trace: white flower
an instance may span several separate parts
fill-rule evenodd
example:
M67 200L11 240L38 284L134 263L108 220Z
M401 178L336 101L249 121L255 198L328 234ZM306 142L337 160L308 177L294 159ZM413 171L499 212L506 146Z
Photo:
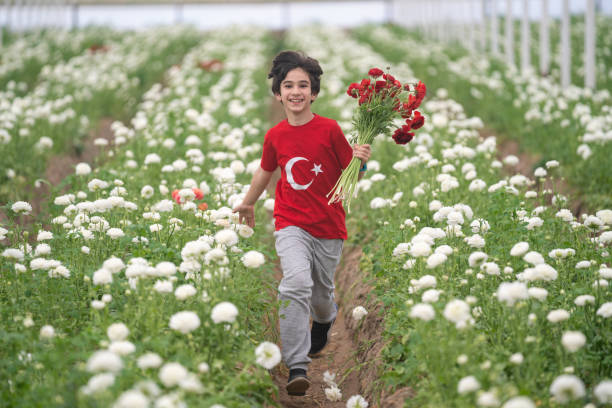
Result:
M169 323L169 327L174 330L180 331L181 333L186 334L196 329L200 326L200 320L197 314L191 311L183 311L173 314Z
M176 266L171 262L164 261L159 263L154 267L158 276L173 276L176 272Z
M196 288L193 285L189 284L183 284L176 288L175 292L174 293L175 297L179 300L184 300L190 297L195 295L197 292Z
M129 334L129 330L125 324L121 323L114 323L109 326L107 330L107 335L111 341L121 341L127 339Z
M329 388L325 388L324 393L325 391L325 395L328 400L333 402L342 400L342 395L341 391L338 387L334 385Z
M112 239L116 239L124 236L125 235L123 231L119 228L111 228L105 233Z
M443 263L447 260L447 256L446 255L442 253L436 252L429 256L426 263L427 263L427 269L431 269L435 268Z
M78 164L77 164L75 168L75 172L77 176L88 175L90 174L92 170L89 164L87 163L82 162Z
M429 304L425 303L415 304L411 309L410 314L410 318L417 318L426 321L432 320L435 316L435 311L433 307Z
M323 374L323 381L330 387L336 386L336 384L335 380L336 374L334 373L332 373L326 370Z
M263 367L269 370L276 366L281 360L281 355L279 347L275 344L270 342L264 341L255 349L256 362Z
M108 270L104 268L97 270L93 275L93 281L94 285L103 285L112 283L113 279L112 277L112 273Z
M158 232L162 230L163 228L164 227L160 224L156 223L149 226L150 233L151 232Z
M215 241L218 243L229 247L237 244L239 240L238 236L234 230L228 229L224 229L219 231L215 234Z
M602 381L594 388L593 392L596 397L600 403L605 404L612 403L612 380L607 379Z
M245 253L242 257L242 262L245 267L250 268L257 268L265 263L265 258L263 254L257 251L252 250Z
M149 401L147 397L141 392L137 390L128 390L122 394L112 407L115 408L145 408L149 407Z
M181 381L188 377L188 370L179 363L174 362L170 362L163 365L159 373L159 377L162 383L167 387L172 387L176 385Z
M521 300L528 299L528 291L527 287L524 283L520 282L502 282L498 288L496 295L500 302L504 302L507 306L512 307L517 301Z
M585 395L585 388L583 383L577 376L565 374L557 377L550 386L550 393L554 396L556 401L562 404L564 404L572 400L580 398Z
M496 263L492 262L486 262L481 265L480 269L484 272L489 275L493 275L498 276L500 275L500 269L498 265Z
M477 400L477 404L482 407L498 407L500 403L495 393L486 391L488 392L484 392L479 395Z
M522 353L515 353L510 356L509 361L514 364L519 365L524 361L524 357Z
M431 275L425 275L423 276L417 280L412 280L410 281L411 287L415 290L413 291L418 291L422 289L431 287L435 287L437 283L435 277Z
M604 223L608 225L612 225L612 210L608 209L603 209L605 210L600 210L596 212L596 216Z
M559 309L551 311L548 314L546 319L552 323L555 323L567 320L570 318L570 313L567 311L563 309Z
M55 335L55 331L52 325L45 325L41 327L40 332L40 338L45 339L50 339L54 337Z
M211 317L214 323L219 323L226 322L230 323L234 322L238 314L238 310L235 305L229 302L221 302L213 307L211 314Z
M605 318L608 318L612 316L612 302L607 302L603 304L602 304L597 311L596 314Z
M570 352L574 352L584 346L586 342L586 337L582 332L576 331L567 331L563 333L562 340L562 345Z
M551 161L547 161L545 164L548 169L553 168L555 168L559 166L559 162L556 160L549 160Z
M414 257L422 257L429 256L431 253L431 247L425 242L420 241L413 244L410 250L410 255Z
M440 293L441 292L435 289L429 289L424 292L421 299L424 303L433 303L438 301Z
M358 306L354 308L352 312L352 317L355 321L359 321L365 317L368 313L366 309L362 306Z
M88 360L86 367L87 371L92 372L111 372L115 373L119 371L123 368L123 363L121 359L118 355L107 350L101 350L94 353Z
M476 251L476 252L471 253L468 259L469 266L472 267L479 266L479 265L487 260L488 256L486 253L480 251Z
M545 289L537 287L533 287L528 289L529 298L530 297L541 301L545 300L549 292Z
M146 186L143 186L140 193L142 197L146 199L151 198L154 194L154 189L153 187L149 185L144 185Z
M588 303L594 304L595 300L595 297L591 295L579 295L574 301L574 303L578 306L584 306Z
M121 259L113 256L105 261L104 260L103 267L103 268L110 271L110 272L114 274L119 272L125 268L125 265Z
M471 315L469 305L464 301L458 299L454 299L447 303L444 310L443 314L446 319L457 324L462 323L470 319Z
M474 376L468 376L463 378L459 381L457 386L457 390L459 394L465 394L471 392L477 391L480 387L480 383L478 382Z
M517 396L519 397L514 397L509 400L505 402L502 408L536 408L536 406L533 402L532 400L527 397L521 396Z
M245 238L249 238L250 237L254 234L254 230L250 227L249 226L244 224L240 224L238 227L238 233L241 237Z
M86 386L81 390L87 395L96 393L104 390L113 385L115 380L115 376L111 373L102 373L94 376L90 378Z
M367 408L369 404L368 403L362 396L358 395L354 395L349 398L346 405L347 408Z
M202 373L208 373L210 368L208 364L205 362L201 362L203 363L198 364L198 371Z
M519 242L513 246L510 252L511 256L521 256L525 254L528 250L530 245L526 242Z
M159 355L155 353L149 352L142 355L138 358L137 363L138 367L142 369L155 368L159 367L163 361Z
M545 259L544 258L540 253L535 251L532 251L527 253L523 256L523 260L533 265L543 264L545 263Z
M134 344L128 341L114 341L109 345L108 350L116 354L121 356L130 354L134 352L135 348Z
M173 284L171 281L167 280L159 280L157 281L156 281L153 287L154 290L159 293L168 293L172 292L173 288Z
M483 248L485 245L485 240L478 234L476 234L469 237L464 238L464 240L470 247L475 248Z
M13 212L22 214L26 215L30 213L32 210L32 208L30 204L26 202L22 201L18 201L13 204L12 204L11 208Z

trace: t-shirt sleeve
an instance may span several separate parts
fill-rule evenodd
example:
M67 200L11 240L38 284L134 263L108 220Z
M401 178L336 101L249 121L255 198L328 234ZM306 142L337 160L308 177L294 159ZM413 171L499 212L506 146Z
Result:
M266 135L264 140L263 151L260 165L263 170L271 172L275 170L278 167L277 160L276 150L271 140L271 137L269 131Z
M335 153L337 157L342 169L345 169L349 164L353 156L353 152L352 148L348 142L341 129L337 122L335 122L331 132L332 138L332 145Z

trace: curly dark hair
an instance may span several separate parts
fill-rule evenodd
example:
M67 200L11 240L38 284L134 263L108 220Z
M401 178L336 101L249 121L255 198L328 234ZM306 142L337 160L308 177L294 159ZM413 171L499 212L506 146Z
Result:
M316 59L306 56L304 53L295 51L282 51L273 59L272 66L267 78L273 78L272 88L272 92L276 95L280 94L280 87L281 83L286 77L288 72L296 68L301 68L309 75L311 86L311 92L317 95L320 91L320 77L323 73L318 61Z

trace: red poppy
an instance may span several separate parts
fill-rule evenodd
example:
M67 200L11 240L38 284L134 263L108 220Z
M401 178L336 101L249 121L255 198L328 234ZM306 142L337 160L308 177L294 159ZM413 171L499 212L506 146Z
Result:
M383 78L387 81L391 83L393 83L395 82L395 78L390 74L383 74Z
M179 190L176 189L172 191L171 195L173 199L178 203L176 204L180 204L180 201Z
M204 195L204 193L198 188L193 188L192 191L194 192L196 200L200 200L203 199Z
M426 95L426 87L424 83L420 81L419 81L416 86L415 91L417 99L419 101L419 105Z
M199 210L204 211L208 209L208 206L206 202L203 202L199 204L198 207Z
M383 75L383 71L381 69L377 68L373 68L369 70L368 75L373 77L376 78L381 77L379 76Z

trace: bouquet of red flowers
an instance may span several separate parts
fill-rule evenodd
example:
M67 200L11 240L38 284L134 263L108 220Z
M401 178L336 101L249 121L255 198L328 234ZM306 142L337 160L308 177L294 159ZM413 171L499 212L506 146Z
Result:
M364 78L358 83L351 83L346 94L358 100L358 106L353 115L353 124L357 134L357 144L371 144L376 135L381 134L392 135L393 140L398 144L406 144L414 138L414 131L422 127L426 118L417 110L426 94L426 85L420 81L416 84L401 84L399 80L377 68L373 68L368 71L369 78ZM327 195L331 195L330 204L344 199L350 210L350 201L353 195L358 178L360 163L359 159L353 158L348 167L344 169L336 184ZM397 128L392 132L395 118L401 118L406 122L401 127Z

